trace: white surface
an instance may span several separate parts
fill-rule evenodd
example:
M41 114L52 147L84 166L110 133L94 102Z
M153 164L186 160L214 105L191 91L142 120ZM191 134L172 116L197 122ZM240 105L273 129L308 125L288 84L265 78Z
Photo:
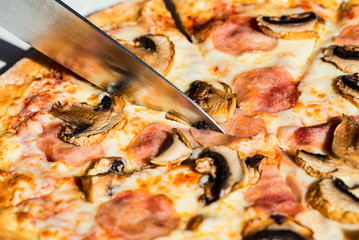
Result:
M29 45L8 32L0 26L0 74L10 67L19 60L28 54L31 50ZM65 3L81 14L85 16L91 13L107 7L121 1L119 0L63 0L64 4ZM54 1L50 0L48 1Z

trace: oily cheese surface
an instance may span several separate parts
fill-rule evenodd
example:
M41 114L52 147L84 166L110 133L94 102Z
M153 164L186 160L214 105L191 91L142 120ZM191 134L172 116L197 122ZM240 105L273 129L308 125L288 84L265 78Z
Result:
M231 0L173 0L177 12L192 41L178 31L169 11L162 0L124 0L113 6L90 15L88 19L116 40L130 46L138 56L146 56L147 62L211 114L228 134L213 132L200 123L190 125L183 116L141 107L119 96L112 96L37 53L21 60L0 77L0 203L0 240L24 239L110 239L142 240L164 239L250 239L283 231L307 239L356 239L359 235L358 224L336 218L316 210L326 202L308 200L308 190L327 176L342 178L341 190L334 191L345 195L354 208L345 210L355 215L358 201L356 174L345 176L320 172L320 164L330 157L351 173L359 170L341 161L341 156L332 155L331 144L336 136L334 131L346 115L357 127L359 108L339 92L336 86L337 77L345 74L333 64L323 61L323 49L334 44L357 41L359 5L356 1L322 0L313 1ZM276 38L258 28L257 16L289 16L308 11L313 12L316 23L307 25L317 27L303 38ZM315 177L311 176L295 162L299 151L312 158L318 170ZM304 28L287 27L292 35ZM166 64L156 68L158 58ZM336 212L336 203L331 203L332 212ZM357 140L353 136L347 145ZM279 32L287 28L281 25Z

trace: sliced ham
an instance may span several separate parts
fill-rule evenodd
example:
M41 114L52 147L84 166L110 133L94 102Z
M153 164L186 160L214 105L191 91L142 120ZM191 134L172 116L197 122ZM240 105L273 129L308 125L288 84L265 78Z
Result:
M340 33L334 40L334 43L338 45L359 45L359 24L355 25L352 25L347 27L343 30Z
M266 129L264 121L260 118L257 118L246 115L242 110L238 109L236 109L230 121L219 125L222 127L222 128L227 134L235 136L241 138L249 138L257 135L266 133Z
M218 146L221 145L228 145L238 138L233 136L224 134L222 133L209 130L201 130L194 128L190 128L190 132L194 140L200 145L204 147Z
M259 181L245 192L245 200L254 204L254 207L258 208L270 214L280 214L289 216L293 216L300 212L304 208L297 202L297 198L290 188L282 178L276 165L263 165L260 167L261 175Z
M297 149L304 150L310 152L321 152L329 149L333 135L334 130L338 123L336 120L332 122L312 126L308 127L298 127L290 126L280 127L278 130L278 138L282 147L287 150L291 151L295 151Z
M172 127L168 125L159 123L155 123L146 127L139 132L132 140L128 147L127 152L128 156L135 162L139 164L145 164L146 160L159 154L160 150L169 139L172 135Z
M148 240L167 235L178 226L180 219L178 214L174 208L173 204L169 198L164 195L155 195L139 190L131 190L120 193L113 199L105 203L100 206L96 217L96 220L100 227L106 231L110 236L114 237L123 238L129 240Z
M219 50L235 56L239 55L246 52L257 51L269 51L273 49L277 46L278 42L275 38L269 37L258 31L255 25L255 18L251 17L238 16L234 16L229 18L225 23L214 30L212 40L215 47Z
M66 143L59 138L60 132L64 129L64 125L60 123L54 123L49 125L44 129L43 133L39 135L39 139L37 141L37 145L39 148L45 155L48 161L61 162L69 166L78 167L83 165L89 161L105 156L102 146L97 144L87 147L81 147L75 146L71 144Z
M258 68L241 74L234 80L233 89L237 96L237 102L242 109L247 113L260 112L269 112L273 113L282 111L291 108L296 102L300 94L297 90L296 86L293 82L293 79L287 70L283 67L268 67L264 68Z

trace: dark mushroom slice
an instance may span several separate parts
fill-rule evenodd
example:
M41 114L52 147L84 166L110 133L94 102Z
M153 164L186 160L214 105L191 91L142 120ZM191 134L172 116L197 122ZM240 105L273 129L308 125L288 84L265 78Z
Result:
M119 39L117 39L118 42L158 72L165 76L169 71L173 63L175 52L174 46L172 42L169 38L163 35L157 34L146 34L148 35L141 36L137 38L132 42L127 41Z
M202 223L204 219L204 216L202 215L196 215L192 217L189 221L186 226L186 230L192 231L196 231Z
M296 153L295 161L297 165L304 169L307 174L313 177L334 177L359 176L359 171L346 164L340 160L329 156L318 154L310 153L299 149Z
M341 180L338 178L336 179L322 179L312 184L309 188L306 197L307 201L311 204L312 207L328 218L342 223L359 224L359 199L351 192L349 187Z
M95 175L105 173L122 173L124 169L125 165L125 162L123 158L119 157L106 157L108 158L103 158L96 160L88 170L87 169L86 175Z
M349 74L354 74L359 72L359 46L349 45L342 46L336 45L332 45L330 46L324 50L323 56L323 60L334 64L342 71Z
M234 150L226 146L217 146L204 150L196 161L196 171L209 175L209 181L204 185L205 189L205 194L201 198L204 202L207 205L220 199L228 195L231 191L247 185L248 179L248 171L246 166L244 160L239 157L237 151Z
M216 121L220 123L225 122L230 120L233 114L236 107L236 100L235 95L232 91L230 87L224 83L221 83L223 89L218 89L214 87L210 84L203 81L197 80L191 84L190 89L185 93L194 101Z
M333 153L338 158L354 168L359 169L359 123L353 120L349 117L343 114L341 122L335 129L332 143L332 147L331 149Z
M242 232L243 240L266 240L273 239L290 240L313 240L313 233L310 229L295 222L286 218L286 217L282 216L279 218L276 216L264 220L256 219L249 221Z
M174 128L173 130L172 128L173 133L172 137L168 140L166 144L161 149L159 154L150 160L151 163L156 165L163 166L167 166L172 164L176 164L180 163L185 160L192 154L193 150L190 144L182 132Z
M249 157L246 158L245 162L247 166L248 172L248 184L254 184L258 182L260 177L259 166L262 160L266 158L268 158L267 157L261 154L256 154L256 155Z
M52 115L66 122L66 129L60 134L63 141L79 146L88 146L100 142L105 138L105 134L116 125L117 125L119 129L125 125L126 119L122 111L126 103L121 97L110 97L105 95L98 106L93 106L86 103L73 103L71 102L63 105L60 103L55 104L52 108L50 112Z
M302 13L279 16L258 16L256 20L258 26L262 32L271 37L279 38L287 40L308 39L314 38L318 37L318 33L322 26L323 20L318 17L314 12L304 12Z
M358 73L356 73L352 75L343 75L338 77L337 80L336 85L338 90L342 95L345 98L350 101L354 104L359 107L359 77Z

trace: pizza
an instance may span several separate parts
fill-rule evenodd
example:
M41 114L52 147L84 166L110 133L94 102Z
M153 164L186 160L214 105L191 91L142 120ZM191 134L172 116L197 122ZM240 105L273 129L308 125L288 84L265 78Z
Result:
M139 106L120 96L110 95L37 52L19 61L0 77L0 240L61 239L88 240L111 239L140 240L163 239L314 239L318 240L337 239L344 240L359 239L359 31L359 1L319 0L172 0L189 38L180 32L162 0L125 0L90 15L88 19L164 76L192 99L218 122L227 134L212 131L204 122L190 124L184 117Z

